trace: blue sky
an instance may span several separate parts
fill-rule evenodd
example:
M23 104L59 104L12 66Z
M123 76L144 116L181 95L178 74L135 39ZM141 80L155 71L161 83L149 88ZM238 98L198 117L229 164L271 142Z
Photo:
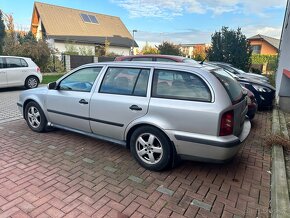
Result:
M42 0L42 2L100 13L119 16L130 31L134 29L138 31L134 37L141 47L147 41L153 44L157 44L165 40L168 40L177 43L209 43L211 34L223 26L227 26L234 29L241 27L244 34L249 37L258 33L274 37L279 38L285 10L286 0L101 0ZM34 0L0 0L0 8L6 13L13 14L15 21L16 28L29 29Z

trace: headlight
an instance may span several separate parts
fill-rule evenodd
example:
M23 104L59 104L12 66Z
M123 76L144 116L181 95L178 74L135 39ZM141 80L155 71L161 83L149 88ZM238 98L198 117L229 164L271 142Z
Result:
M257 85L253 85L254 88L259 92L271 92L271 89L268 88L263 86Z

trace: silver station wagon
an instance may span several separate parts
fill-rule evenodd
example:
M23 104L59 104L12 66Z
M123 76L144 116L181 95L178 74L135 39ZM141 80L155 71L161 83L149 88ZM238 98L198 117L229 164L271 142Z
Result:
M241 142L248 136L251 127L250 122L246 119L247 107L247 98L238 82L228 74L218 68L206 66L178 63L138 62L110 62L84 65L72 71L61 78L45 87L24 91L20 95L18 105L29 127L35 132L43 132L49 127L54 127L64 129L121 145L130 148L132 154L139 163L144 167L151 170L160 170L171 166L177 156L184 159L212 162L223 162L234 157L240 147Z

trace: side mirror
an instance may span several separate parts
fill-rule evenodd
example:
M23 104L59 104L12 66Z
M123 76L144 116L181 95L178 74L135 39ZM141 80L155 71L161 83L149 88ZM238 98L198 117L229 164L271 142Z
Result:
M58 88L57 87L57 82L52 82L48 84L48 89L51 90Z

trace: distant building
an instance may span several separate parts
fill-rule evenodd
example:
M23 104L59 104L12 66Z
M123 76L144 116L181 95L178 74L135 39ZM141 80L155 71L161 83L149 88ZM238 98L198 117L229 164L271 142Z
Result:
M73 46L78 49L78 51L90 50L94 54L102 53L105 46L107 49L106 53L114 53L120 55L129 55L134 42L134 47L138 47L132 36L119 17L101 14L48 4L37 2L35 2L33 10L31 25L31 30L33 34L38 40L44 38L49 42L50 46L56 49L61 53L65 53L69 46Z
M275 38L270 37L263 35L259 34L248 38L248 42L249 41L253 52L251 53L255 54L274 55L278 54L280 40Z
M179 45L180 47L181 52L187 57L190 58L194 58L194 53L197 49L201 49L204 53L209 48L210 44L201 43L199 44L181 44Z

